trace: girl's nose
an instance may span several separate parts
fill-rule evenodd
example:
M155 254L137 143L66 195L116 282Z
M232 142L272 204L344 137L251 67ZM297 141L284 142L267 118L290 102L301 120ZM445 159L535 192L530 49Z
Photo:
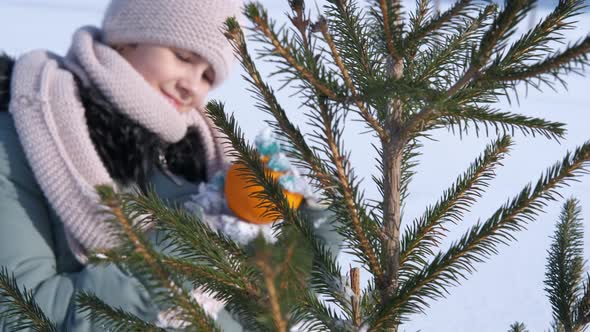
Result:
M179 93L182 99L182 102L192 107L196 107L203 103L205 98L208 93L209 87L209 83L205 76L204 70L197 70L196 72L192 72L188 74L183 77L177 82L178 86Z

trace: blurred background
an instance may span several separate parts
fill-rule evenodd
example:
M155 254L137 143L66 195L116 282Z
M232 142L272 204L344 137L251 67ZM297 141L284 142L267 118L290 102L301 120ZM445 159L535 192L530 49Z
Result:
M580 199L587 228L585 258L590 256L590 176L580 177L580 182L562 190L563 198L547 206L546 211L523 232L516 234L518 241L508 246L501 246L499 254L482 264L477 265L477 271L459 286L450 289L448 298L430 302L432 306L422 314L416 315L399 331L506 331L514 321L523 321L531 331L541 331L549 329L552 319L550 306L543 289L543 283L547 252L558 216L565 199L572 196ZM520 105L503 101L500 107L504 110L566 123L568 132L566 138L559 142L541 137L524 136L517 132L514 138L515 146L481 201L466 216L462 224L450 227L450 238L442 244L444 248L478 220L485 220L500 206L519 192L527 183L537 180L542 172L559 160L570 150L590 139L590 91L588 78L572 74L567 80L568 88L558 87L556 92L545 86L542 91L520 89ZM108 0L0 0L0 50L14 56L40 48L63 54L67 51L73 32L82 25L99 25ZM444 130L433 132L435 140L426 142L418 171L411 185L411 195L403 211L404 223L408 223L421 214L427 205L435 203L442 193L455 179L484 150L485 144L494 139L494 134L459 138ZM211 98L225 101L227 111L234 113L247 137L251 140L264 126L265 114L255 108L253 100L242 77L243 71L237 63L234 72L226 84L211 93ZM377 198L378 194L371 180L371 173L375 171L374 153L370 144L372 140L359 122L351 122L345 132L346 148L351 151L351 160L358 175L363 179L367 198ZM292 96L294 90L286 88L276 93L279 99L292 118L305 132L311 129L306 125L305 109L301 108L297 96ZM287 0L260 0L277 23L287 23L285 13L289 11ZM568 40L576 41L590 33L590 13L577 16L577 28L566 33ZM527 28L549 13L558 1L542 0L533 14L522 24L521 29ZM307 1L307 7L315 15L317 7L322 8L324 0ZM258 66L262 73L269 74L274 70L273 64L259 61ZM345 268L359 265L344 253L339 259ZM277 88L281 85L279 76L268 80ZM449 5L448 1L438 0L441 11ZM414 2L405 1L407 11L415 7ZM361 7L366 5L367 1L360 1Z

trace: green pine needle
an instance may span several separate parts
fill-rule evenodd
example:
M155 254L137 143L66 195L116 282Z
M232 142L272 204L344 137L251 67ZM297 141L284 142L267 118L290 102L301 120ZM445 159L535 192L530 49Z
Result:
M470 0L460 0L455 3L448 9L444 12L435 16L432 14L428 21L423 24L416 24L414 28L408 34L405 38L403 43L407 48L407 54L413 57L417 51L419 46L431 40L433 35L435 36L439 35L446 30L452 30L453 26L458 26L455 22L459 22L459 24L469 17L473 11L479 8L475 5L476 1Z
M85 317L99 325L104 329L114 332L129 332L133 331L138 332L148 331L153 332L164 332L165 330L143 320L135 315L131 314L120 308L115 308L108 305L102 301L96 296L92 294L84 292L77 293L76 301L78 305L78 312L85 314Z
M528 332L524 323L520 322L516 322L512 324L511 323L509 331L507 332Z
M117 264L132 273L143 285L150 294L153 300L166 306L179 308L182 313L182 319L197 328L217 331L218 329L214 322L181 286L178 276L172 273L169 267L163 264L161 255L154 249L153 245L149 242L145 233L141 228L150 218L151 212L143 213L134 208L133 201L134 194L117 194L111 186L97 186L97 191L101 198L101 202L110 209L105 213L112 216L110 223L117 232L125 245L120 249L126 251L120 255L125 259ZM138 224L133 223L141 216ZM160 202L160 207L164 204ZM111 254L111 258L116 257Z
M557 325L561 325L567 331L576 331L576 313L574 309L582 293L582 275L584 266L583 251L583 226L581 218L581 209L577 200L569 199L564 205L556 229L550 249L546 269L545 279L546 291L553 310L553 317Z
M543 136L549 139L559 140L563 138L566 132L564 123L554 122L549 121L539 118L530 117L518 114L494 110L488 107L474 107L462 107L454 109L448 109L440 113L443 117L442 122L454 133L458 133L462 135L469 132L469 128L472 124L476 136L478 136L483 127L486 136L493 134L507 134L514 135L518 129L522 134L534 136L539 135Z
M434 254L434 250L445 236L448 231L445 224L449 222L458 223L462 221L463 216L482 194L489 185L490 180L495 176L495 169L500 166L512 143L509 136L505 136L489 144L484 153L472 163L466 172L455 181L451 188L447 189L440 200L433 206L427 208L424 214L411 225L405 232L402 238L400 260L402 279L404 274L427 261L428 257Z
M259 278L255 269L249 265L247 252L236 243L228 237L211 229L206 222L200 221L204 216L195 215L180 206L172 206L158 197L154 190L149 190L146 195L125 197L130 209L141 215L150 215L151 221L155 222L157 229L164 235L157 241L163 250L173 256L160 256L161 263L171 272L193 282L195 286L201 286L207 291L215 292L217 299L227 303L227 308L237 315L243 325L255 330L262 328L254 313L260 313L259 297L262 296L255 283ZM252 296L246 302L244 296ZM200 264L205 265L199 269Z
M363 15L354 1L349 1L345 4L339 0L334 1L329 1L325 8L325 13L329 18L328 23L338 50L342 57L345 65L348 70L353 81L360 89L365 87L372 81L376 81L378 69L381 66L377 58L377 51L375 43L371 43L370 34L366 25L363 24Z
M575 318L575 325L582 330L590 323L590 274L587 273L585 280L583 284L583 289L573 309L574 314Z
M39 332L58 332L57 325L47 318L47 317L35 301L33 293L25 288L21 290L18 285L15 277L10 275L8 268L0 267L0 309L2 316L6 321L6 327L14 331L20 331L30 329Z
M319 299L316 294L308 290L303 290L304 294L300 302L292 312L294 322L304 322L299 328L303 331L347 331L352 330L352 325L346 318L338 314L336 310L332 309Z

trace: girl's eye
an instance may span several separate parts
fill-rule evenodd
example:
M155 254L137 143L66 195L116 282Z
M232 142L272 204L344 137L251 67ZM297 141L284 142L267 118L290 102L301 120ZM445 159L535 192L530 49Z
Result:
M213 84L213 80L214 82L212 75L210 74L205 74L205 79L211 84Z
M176 57L176 58L184 62L190 62L190 57L188 55L180 53L181 52L176 52L174 53Z

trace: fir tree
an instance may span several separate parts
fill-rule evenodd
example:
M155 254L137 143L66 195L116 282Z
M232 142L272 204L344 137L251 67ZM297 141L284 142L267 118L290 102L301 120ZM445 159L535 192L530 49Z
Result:
M510 332L528 332L525 325L524 324L519 322L516 322L511 325L509 330L507 331Z
M584 265L583 252L583 225L580 204L576 199L568 199L564 205L554 234L547 261L545 277L545 288L553 313L553 319L550 331L557 332L578 332L585 331L587 326L590 322L590 308L589 304L590 298L590 277L583 278ZM512 324L509 331L526 331L525 324L516 322Z
M565 82L567 74L581 72L588 64L590 37L558 50L554 43L564 42L563 31L574 27L574 19L584 8L583 0L561 0L551 13L521 35L516 35L517 27L535 7L535 0L507 0L502 7L485 1L460 0L440 13L432 0L418 0L416 10L410 12L397 0L371 0L367 11L352 0L328 0L321 17L310 18L304 0L289 0L291 26L279 28L259 3L247 3L244 12L249 20L252 40L265 46L258 55L278 65L275 74L285 77L285 85L295 84L313 132L307 136L293 123L256 67L240 26L233 18L227 21L226 34L242 64L259 109L273 116L268 122L287 149L288 156L302 169L334 216L334 225L345 240L343 249L353 254L371 277L368 286L361 290L357 268L344 273L325 243L315 234L309 215L290 206L281 190L222 102L210 102L207 107L210 116L227 137L247 179L265 188L256 195L271 215L284 221L273 228L280 241L273 245L259 239L245 247L210 229L200 218L179 207L170 207L153 194L142 196L116 194L108 188L98 188L106 204L111 208L113 229L117 230L126 244L116 250L95 254L93 264L116 264L136 275L162 306L179 309L178 314L188 330L214 331L219 329L190 296L188 287L199 287L219 298L247 329L257 331L287 331L297 324L304 330L359 331L395 331L415 314L425 312L430 301L442 299L452 287L460 284L482 263L538 218L544 207L559 196L559 190L585 172L590 160L590 141L569 153L482 221L475 223L447 249L440 249L441 240L449 235L448 224L470 222L463 217L483 193L514 143L510 135L537 136L556 140L565 137L564 124L500 110L495 105L501 99L518 97L516 87L523 85L541 89ZM481 154L422 215L414 220L402 220L402 207L411 197L409 187L421 148L435 129L447 128L457 135L482 134L494 137ZM366 199L344 143L343 130L350 118L363 121L379 143L374 146L378 153L379 172L372 177L381 197L376 201ZM90 293L78 297L79 308L114 330L157 330L155 326L104 304ZM559 324L575 324L582 317L564 309L580 298L578 269L566 273L574 284L552 286L553 273L546 281ZM157 249L141 231L141 226L152 221L164 236L164 244ZM9 311L8 316L25 315L35 322L46 322L25 306L29 301L14 301L23 311ZM6 294L16 294L13 282L2 283ZM552 252L551 257L568 260L574 257ZM524 325L515 322L511 331L524 331Z
M584 331L590 320L590 308L589 304L590 296L589 288L590 279L583 277L584 264L583 253L583 226L579 201L571 199L565 203L553 237L553 242L548 252L549 254L545 281L546 291L553 310L553 319L552 330L558 332L562 331L567 332Z

